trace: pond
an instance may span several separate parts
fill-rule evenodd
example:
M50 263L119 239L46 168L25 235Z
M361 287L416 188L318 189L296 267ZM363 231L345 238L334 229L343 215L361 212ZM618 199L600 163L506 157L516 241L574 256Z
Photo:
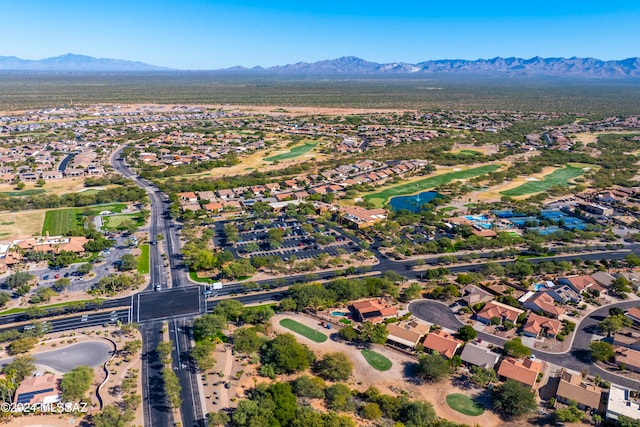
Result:
M418 194L410 196L398 196L391 198L389 204L392 209L396 211L403 210L407 210L416 213L420 211L420 206L429 202L435 198L440 197L439 193L431 191L423 192Z

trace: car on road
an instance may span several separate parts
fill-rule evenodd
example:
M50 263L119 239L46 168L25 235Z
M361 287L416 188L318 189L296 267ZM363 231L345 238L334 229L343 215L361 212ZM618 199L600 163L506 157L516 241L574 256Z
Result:
M81 319L81 322L86 322L88 319L88 315L83 315Z
M48 280L49 279L49 275L44 275L43 278L43 280Z
M157 241L156 240L152 240L150 243L152 244L150 245L156 245L157 243Z
M202 294L205 295L211 295L213 291L210 289L206 289L204 290L203 290Z
M161 290L161 286L160 284L156 284L154 288L156 291L160 291Z
M54 277L55 279L59 279L60 277L59 273L58 275L57 273Z

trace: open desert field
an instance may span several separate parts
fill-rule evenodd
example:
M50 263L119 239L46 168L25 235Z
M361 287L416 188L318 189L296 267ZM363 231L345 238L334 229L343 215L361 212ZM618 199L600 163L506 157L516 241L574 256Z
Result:
M31 210L27 211L11 212L0 213L0 240L4 241L13 240L19 238L30 237L34 235L39 235L42 229L46 210Z
M15 184L5 183L0 184L0 192L10 196L46 194L54 194L58 195L77 192L84 189L84 178L62 178L64 179L59 179L47 181L43 187L37 187L34 182L25 182L26 185L24 189L20 191L15 190Z

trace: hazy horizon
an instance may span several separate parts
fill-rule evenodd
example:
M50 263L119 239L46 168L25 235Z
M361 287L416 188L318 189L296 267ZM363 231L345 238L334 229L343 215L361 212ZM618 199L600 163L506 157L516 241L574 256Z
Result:
M41 0L4 3L3 14L7 18L0 29L0 38L11 41L0 46L0 55L34 60L59 56L70 52L100 58L110 58L134 61L181 70L213 70L236 66L265 67L353 56L380 63L404 62L409 63L441 59L488 59L496 57L574 57L619 60L638 56L640 5L626 2L552 2L547 0L531 5L502 1L480 3L467 1L456 2L455 9L448 4L425 4L403 0L393 3L357 0L349 2L326 2L314 4L277 0L265 5L257 1L232 1L188 0L182 2L142 0L134 3L69 1L62 4Z

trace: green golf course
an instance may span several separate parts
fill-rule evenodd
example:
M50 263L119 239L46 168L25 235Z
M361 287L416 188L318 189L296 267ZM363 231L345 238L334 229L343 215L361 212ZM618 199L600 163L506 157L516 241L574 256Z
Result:
M291 159L305 154L310 151L317 146L318 142L307 142L302 145L291 148L289 152L284 153L265 158L262 160L271 162L280 161Z
M379 192L368 194L364 196L365 200L371 202L377 207L381 207L393 197L398 196L407 195L420 192L428 189L432 189L450 182L457 179L467 179L472 178L492 172L500 168L500 164L493 164L483 166L431 176L424 179L391 187Z
M585 168L568 165L564 168L558 169L547 175L545 175L541 181L531 181L514 188L500 192L500 194L511 197L521 196L546 191L555 186L564 186L569 185L568 181L581 175L585 172Z

